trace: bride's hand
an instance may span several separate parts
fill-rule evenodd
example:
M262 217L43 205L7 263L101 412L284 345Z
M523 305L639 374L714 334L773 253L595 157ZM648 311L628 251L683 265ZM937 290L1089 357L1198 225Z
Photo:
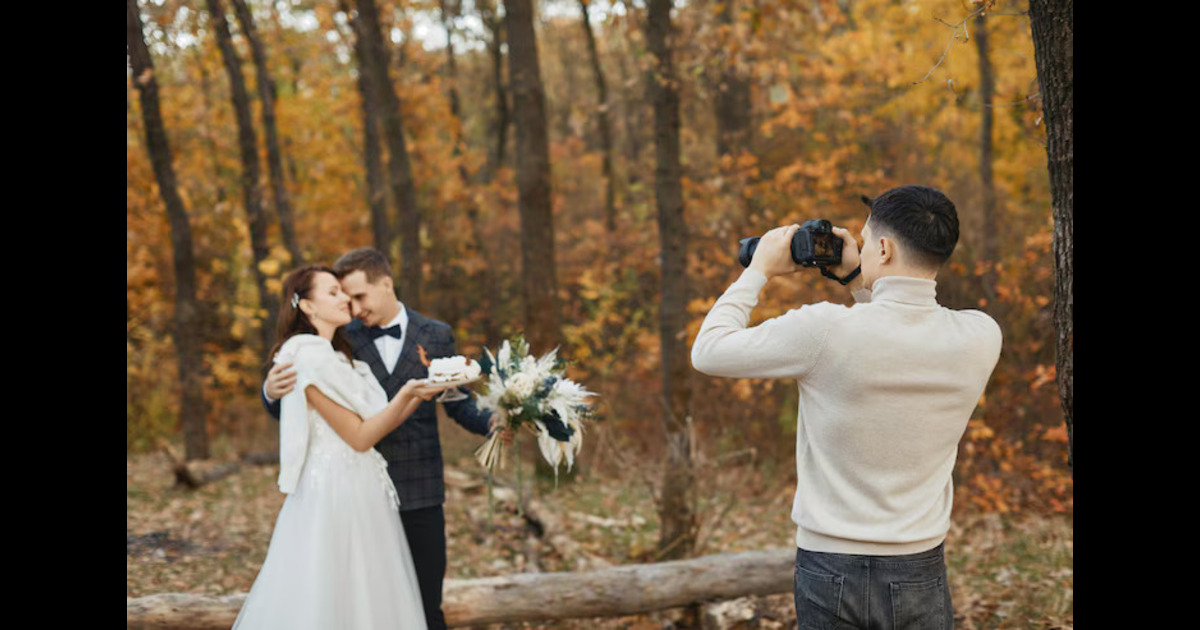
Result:
M451 387L451 385L443 383L430 383L421 379L412 379L405 383L400 393L410 396L414 396L426 401L431 399L442 392Z

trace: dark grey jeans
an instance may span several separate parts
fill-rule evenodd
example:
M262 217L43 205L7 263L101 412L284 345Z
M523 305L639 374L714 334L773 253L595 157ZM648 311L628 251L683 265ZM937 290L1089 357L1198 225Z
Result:
M846 629L875 630L951 630L953 626L953 611L947 577L943 544L929 551L899 556L873 556L811 552L798 548L794 576L794 595L799 629L823 630Z

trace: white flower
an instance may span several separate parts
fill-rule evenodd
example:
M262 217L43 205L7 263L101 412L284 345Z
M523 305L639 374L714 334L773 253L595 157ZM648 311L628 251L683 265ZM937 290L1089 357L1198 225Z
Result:
M512 351L511 345L508 340L504 340L496 358L496 365L506 368L510 364Z
M508 391L519 399L524 400L533 394L536 389L538 382L534 376L526 372L522 371L515 374L510 377L507 382L507 387Z

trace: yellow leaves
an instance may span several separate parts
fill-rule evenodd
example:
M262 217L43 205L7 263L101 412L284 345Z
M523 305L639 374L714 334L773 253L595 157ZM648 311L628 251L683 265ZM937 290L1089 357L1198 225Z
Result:
M1056 379L1056 366L1039 364L1034 369L1028 376L1030 379L1030 390L1035 391L1041 387L1049 383L1054 383Z
M1002 480L996 477L986 476L979 472L971 480L972 489L977 491L971 497L971 501L987 511L994 511L1004 514L1011 511L1005 496L1005 490Z
M967 439L973 441L979 441L994 438L995 432L981 419L973 419L968 422L966 434Z
M269 251L268 256L258 263L258 267L259 271L269 278L277 278L290 271L291 257L290 253L281 245L275 245Z
M275 276L279 274L281 270L281 265L279 260L270 258L259 261L258 268L260 272L261 272L266 276Z
M239 319L232 322L229 332L232 339L239 341L244 341L246 334L246 325L244 321Z
M1046 429L1041 436L1042 440L1064 444L1068 443L1069 436L1066 425L1064 423L1060 425Z

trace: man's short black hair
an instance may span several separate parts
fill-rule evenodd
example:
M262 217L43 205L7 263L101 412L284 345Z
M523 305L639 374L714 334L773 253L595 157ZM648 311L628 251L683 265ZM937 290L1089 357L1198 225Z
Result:
M959 235L959 223L955 206L951 200L938 190L923 186L908 185L893 188L872 199L868 204L871 210L869 221L875 234L883 233L898 239L906 246L914 263L929 268L940 268L954 251Z

